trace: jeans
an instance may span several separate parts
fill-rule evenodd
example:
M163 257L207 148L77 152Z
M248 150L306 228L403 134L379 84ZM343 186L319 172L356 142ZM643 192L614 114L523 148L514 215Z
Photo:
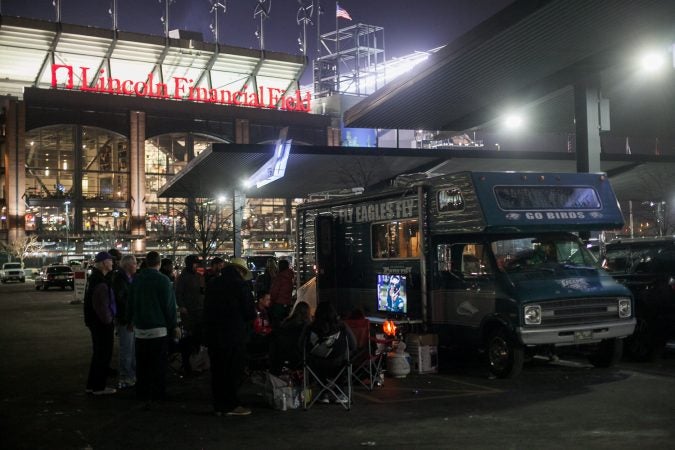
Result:
M106 388L106 381L110 367L110 363L112 356L114 336L114 328L112 324L109 325L97 324L90 325L89 329L91 334L93 351L90 366L86 387L94 391L100 391Z
M233 344L227 347L209 346L208 351L210 359L211 369L211 381L214 409L218 412L227 412L241 405L237 394L244 378L246 352L243 344Z
M168 363L167 359L168 355L168 337L158 337L160 338L141 339L135 338L137 365L136 396L140 400L164 400L166 397L166 370Z
M135 351L134 332L128 330L126 325L117 325L117 332L119 340L119 378L120 382L133 384L136 380L136 362Z

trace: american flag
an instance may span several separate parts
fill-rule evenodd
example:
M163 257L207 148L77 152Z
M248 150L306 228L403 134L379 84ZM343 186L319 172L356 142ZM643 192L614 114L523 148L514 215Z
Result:
M336 16L337 18L341 18L349 20L353 20L352 19L348 12L344 9L338 4L336 2Z

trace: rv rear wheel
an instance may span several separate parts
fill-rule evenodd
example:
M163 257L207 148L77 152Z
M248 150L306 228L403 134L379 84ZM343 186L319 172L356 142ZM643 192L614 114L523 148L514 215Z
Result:
M588 358L591 364L597 367L607 368L616 364L621 358L623 351L623 340L616 338L612 338L601 341L594 352L590 354Z
M487 343L487 353L490 372L499 378L514 378L521 372L524 361L524 347L514 340L505 329L498 329L489 335Z
M634 333L626 338L624 344L624 349L628 355L637 361L645 362L654 360L665 342L661 342L657 335L653 318L637 317L636 327Z

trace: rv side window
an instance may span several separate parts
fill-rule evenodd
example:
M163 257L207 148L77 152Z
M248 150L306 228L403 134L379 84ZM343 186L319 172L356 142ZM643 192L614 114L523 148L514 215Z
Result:
M510 272L525 270L544 270L549 271L557 265L569 266L596 267L597 261L576 237L568 236L539 237L534 236L526 238L498 240L492 243L494 253L499 270Z
M372 237L371 244L372 249L371 253L373 258L378 259L401 258L418 258L420 253L419 244L419 229L417 220L407 220L405 221L394 221L390 222L373 224L371 228Z
M488 275L492 273L492 269L487 251L487 247L482 244L472 243L463 243L450 245L443 244L437 245L438 267L439 272L449 272L456 277L464 278Z

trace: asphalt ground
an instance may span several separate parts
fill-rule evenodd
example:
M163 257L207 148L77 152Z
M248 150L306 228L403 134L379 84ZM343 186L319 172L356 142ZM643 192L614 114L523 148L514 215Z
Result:
M212 414L208 373L186 378L170 370L167 401L147 406L136 401L132 391L122 391L112 396L94 397L83 393L91 349L88 331L83 325L82 306L71 304L72 291L35 291L32 283L0 285L0 345L4 352L0 369L0 449L338 449L373 447L392 449L570 449L675 449L675 348L653 363L643 364L624 362L612 369L595 369L582 358L566 357L555 363L542 360L531 361L516 380L492 379L477 358L443 357L440 374L411 375L404 379L386 378L384 385L372 392L356 387L352 410L347 412L338 405L316 405L310 410L275 411L266 404L261 386L249 381L242 388L242 399L254 412L248 417L217 417Z

